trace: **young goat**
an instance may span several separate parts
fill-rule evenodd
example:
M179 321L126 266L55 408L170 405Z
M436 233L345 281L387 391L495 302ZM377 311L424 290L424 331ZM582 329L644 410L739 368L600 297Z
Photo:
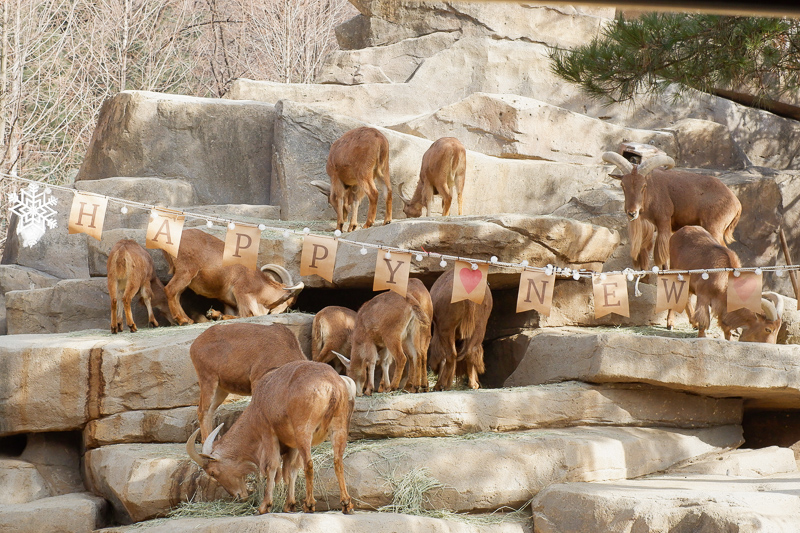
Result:
M174 323L170 312L162 282L156 275L152 257L140 244L128 238L117 242L110 251L107 262L107 281L109 294L111 301L111 333L120 333L123 329L122 313L124 308L125 319L131 332L136 332L137 328L132 315L131 304L134 297L138 296L147 309L149 323L153 328L159 325L153 313L153 307L161 311L170 323Z
M762 300L762 314L744 308L731 312L727 312L728 272L712 272L705 281L700 274L690 274L689 293L697 295L696 311L688 303L686 311L690 319L698 328L698 337L704 337L710 323L710 315L709 308L718 321L726 340L730 340L732 330L741 329L739 341L752 342L775 343L781 324L781 316L784 306L782 297L775 293L764 293ZM671 269L679 270L712 269L719 268L737 268L741 266L738 256L731 250L720 244L710 233L700 226L685 226L673 234L669 243Z
M465 180L466 160L466 151L462 143L454 137L443 137L434 142L423 155L420 173L420 178L412 197L408 198L401 193L401 198L404 203L404 212L408 218L421 216L422 208L426 209L426 216L432 216L433 196L438 193L442 196L443 211L441 216L449 216L453 199L457 196L458 206L458 215L463 215L463 192Z
M280 324L267 325L239 323L213 325L196 338L190 348L190 357L197 373L200 390L200 398L198 406L198 416L202 439L206 439L210 433L216 410L229 394L250 395L254 384L269 372L289 362L306 359L296 337L288 327Z
M271 511L276 477L282 461L284 479L289 487L284 512L292 511L296 503L294 493L296 477L301 463L305 469L306 495L303 507L305 512L315 512L314 483L314 469L310 449L330 436L332 444L334 469L339 485L342 510L346 515L352 513L353 505L345 484L343 460L354 403L354 392L346 377L338 375L329 365L310 361L293 361L282 366L255 383L251 402L228 432L215 443L215 439L222 426L218 426L204 441L201 454L196 451L195 443L199 430L195 431L186 443L187 454L209 475L215 479L233 496L246 499L248 493L246 479L248 474L258 471L267 478L264 498L258 510L261 514Z
M336 370L341 372L341 364L334 352L334 350L349 357L351 349L351 334L354 327L357 313L351 309L339 306L328 306L317 312L312 323L312 360L325 363L334 362Z
M487 284L483 301L480 305L468 300L451 303L454 275L454 270L449 270L441 275L436 281L430 291L433 304L433 335L430 345L429 365L439 376L434 390L446 390L450 388L457 372L457 365L467 375L469 386L474 389L479 388L478 375L485 372L482 343L493 304L491 292Z

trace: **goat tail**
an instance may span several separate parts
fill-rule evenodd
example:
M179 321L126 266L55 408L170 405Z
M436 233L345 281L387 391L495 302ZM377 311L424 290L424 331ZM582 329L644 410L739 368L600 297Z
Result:
M438 374L441 370L440 366L446 361L448 353L451 353L451 348L445 341L438 328L434 328L429 347L428 366Z
M741 213L741 206L737 212L733 219L725 229L723 238L726 244L729 244L735 241L733 234L734 230L738 223L740 219Z
M474 335L476 327L476 313L478 305L470 301L463 301L464 309L463 317L462 318L456 329L456 340L469 339Z
M319 361L319 356L322 350L325 336L325 332L321 330L325 327L324 322L315 320L312 326L312 339L311 348L313 361Z

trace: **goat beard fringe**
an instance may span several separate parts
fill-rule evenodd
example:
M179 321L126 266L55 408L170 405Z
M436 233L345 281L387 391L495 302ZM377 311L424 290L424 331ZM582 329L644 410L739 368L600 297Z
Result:
M649 221L640 217L628 222L628 227L629 239L631 248L630 252L635 268L643 270L649 269L649 256L653 248L654 242L655 226Z

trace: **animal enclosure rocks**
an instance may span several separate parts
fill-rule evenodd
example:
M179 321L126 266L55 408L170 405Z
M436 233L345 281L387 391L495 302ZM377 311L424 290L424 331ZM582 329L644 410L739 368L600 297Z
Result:
M590 332L573 328L543 331L532 337L526 355L504 386L516 386L574 380L596 383L641 382L714 397L743 397L746 407L775 408L796 408L800 403L800 347L793 345L777 345L734 342L716 339L676 338L635 335L613 332Z
M790 533L796 531L800 512L800 476L796 473L765 477L751 476L702 475L698 474L663 476L623 482L573 483L552 485L541 492L533 501L534 531L555 532L587 530L617 532L634 530L640 528L645 531L746 531L770 533Z
M34 465L28 462L14 459L0 459L0 487L4 488L0 495L0 507L4 505L28 503L51 495L46 482Z
M98 123L76 180L94 180L118 176L180 178L191 183L198 204L236 203L270 204L269 182L271 165L274 110L272 105L256 102L233 102L229 100L193 97L141 91L123 91L105 102L100 111ZM220 187L219 176L225 176L225 187Z
M103 498L83 492L44 498L23 504L11 505L0 504L0 529L5 533L38 533L43 532L82 533L106 526L106 511L109 505Z

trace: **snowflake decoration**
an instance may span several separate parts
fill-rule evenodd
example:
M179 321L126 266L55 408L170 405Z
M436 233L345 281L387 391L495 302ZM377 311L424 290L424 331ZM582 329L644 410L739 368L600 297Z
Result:
M46 226L51 229L58 227L54 217L58 214L52 207L58 202L57 198L53 197L49 188L45 188L43 192L39 193L39 183L30 183L28 187L20 190L20 195L14 192L10 193L8 197L11 204L10 211L18 216L17 234L22 238L23 247L31 247L36 244L46 231Z

